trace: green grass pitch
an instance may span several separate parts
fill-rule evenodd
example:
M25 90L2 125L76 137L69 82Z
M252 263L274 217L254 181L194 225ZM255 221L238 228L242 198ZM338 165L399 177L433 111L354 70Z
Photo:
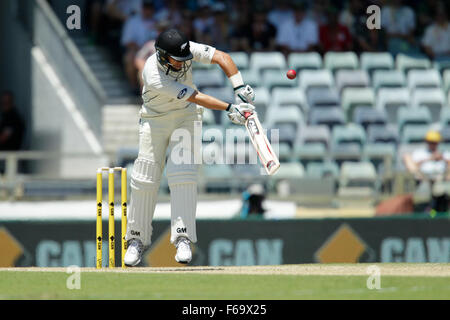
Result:
M358 274L330 275L304 274L233 274L190 272L173 272L169 273L153 272L148 267L149 272L94 272L82 269L80 276L80 289L67 289L67 282L70 275L63 269L52 271L16 271L9 269L0 270L0 299L119 299L196 300L200 299L213 300L267 299L272 300L331 299L450 299L450 277L445 275L435 276L398 275L381 275L380 281L381 289L368 289L366 284L369 276ZM444 264L441 269L450 271L450 264ZM404 264L404 270L408 270L408 265Z

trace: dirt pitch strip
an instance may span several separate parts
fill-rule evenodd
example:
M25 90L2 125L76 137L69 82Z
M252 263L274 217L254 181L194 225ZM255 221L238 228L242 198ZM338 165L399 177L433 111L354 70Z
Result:
M151 267L117 268L110 269L108 268L99 269L91 268L81 268L81 272L133 273L156 274L189 274L237 274L260 275L291 275L306 276L310 275L341 276L365 276L369 274L368 267L373 265L379 267L381 276L407 276L430 277L450 277L450 263L419 263L415 264L391 263L387 264L379 263L370 264L362 263L360 264L314 264L292 265L264 266L231 266L209 267L205 266L185 267L163 267L155 268ZM46 272L67 272L68 268L44 268L34 267L24 268L18 267L16 268L0 268L1 271Z

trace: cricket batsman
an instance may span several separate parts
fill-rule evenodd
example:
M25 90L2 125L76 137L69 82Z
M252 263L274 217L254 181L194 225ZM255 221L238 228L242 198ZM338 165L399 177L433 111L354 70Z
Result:
M210 46L189 41L183 33L174 29L169 29L159 35L155 43L156 52L147 59L142 73L143 83L142 97L143 103L140 113L139 138L139 152L134 164L131 179L131 194L126 237L128 248L124 259L127 266L135 266L140 263L143 252L151 244L152 222L161 178L168 153L166 170L171 200L171 241L177 249L175 260L180 263L189 263L192 258L190 243L197 241L195 218L197 199L197 174L199 165L194 163L194 126L202 120L202 107L226 111L230 120L235 124L245 125L244 113L254 113L254 93L252 88L244 83L240 73L229 55ZM192 61L208 64L218 64L225 73L234 88L235 102L230 104L198 91L192 80ZM172 133L180 128L190 133L191 143L181 145L170 140ZM191 159L190 163L175 163L170 154L182 151L188 154Z

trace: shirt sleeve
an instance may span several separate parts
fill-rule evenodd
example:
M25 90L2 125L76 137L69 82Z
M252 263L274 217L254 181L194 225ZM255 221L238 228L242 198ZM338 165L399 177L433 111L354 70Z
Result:
M190 50L193 56L193 61L202 63L207 64L211 64L211 61L214 55L216 48L215 48L211 46L198 43L192 41L191 40L189 44L190 46Z

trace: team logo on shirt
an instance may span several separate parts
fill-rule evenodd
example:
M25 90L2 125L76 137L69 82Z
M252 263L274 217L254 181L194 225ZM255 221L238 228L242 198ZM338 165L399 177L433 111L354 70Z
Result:
M187 42L181 45L181 50L184 50L186 47L188 43Z
M178 99L182 99L184 97L187 92L187 88L185 88L181 90L177 96Z
M209 47L205 47L204 51L205 49L205 52L207 52L209 51Z

